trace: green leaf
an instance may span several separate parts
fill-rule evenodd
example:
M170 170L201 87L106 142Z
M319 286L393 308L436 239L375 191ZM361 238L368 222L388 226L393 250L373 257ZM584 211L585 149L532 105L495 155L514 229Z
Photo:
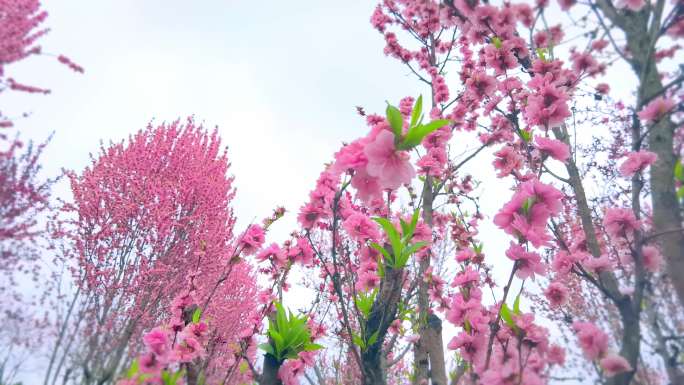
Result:
M163 370L161 373L162 378L163 382L165 385L169 385L170 383L170 378L169 374L167 370Z
M282 351L283 353L284 344L284 340L283 338L278 331L269 328L268 333L271 338L272 338L275 343L275 355L273 355L277 358L280 358Z
M438 119L424 125L418 125L410 129L403 141L399 144L398 148L402 150L408 150L419 145L426 136L438 129L450 123L450 121L445 119Z
M420 249L428 245L428 243L424 241L420 241L411 245L406 249L405 254L409 257Z
M394 260L389 252L381 246L379 244L372 242L370 246L381 253L384 257L386 262L387 263L391 265L394 263ZM382 264L378 264L378 266L382 266ZM384 276L384 271L383 274Z
M199 323L201 317L201 313L202 313L200 308L197 308L194 312L192 318L192 322L196 324L197 323Z
M377 273L380 278L384 278L385 274L384 263L383 265L382 261L380 257L378 257L377 265L378 271L377 269Z
M493 45L498 49L501 49L502 45L502 43L501 39L495 36L491 39Z
M185 369L174 372L174 373L172 377L173 384L175 385L180 378L185 375Z
M416 102L412 111L412 113L410 127L414 127L418 121L422 113L422 95L420 95L416 101Z
M483 243L478 243L480 244L473 244L473 248L476 254L481 254L483 249Z
M535 203L535 198L533 197L529 197L523 202L522 209L522 210L525 215L528 215L530 211L530 210Z
M519 315L521 314L520 305L520 299L521 295L519 294L518 293L514 302L513 309L514 314Z
M377 341L379 334L379 330L376 330L370 337L367 343L368 348L369 347L375 344Z
M396 255L400 255L402 248L401 239L399 234L391 222L387 219L383 217L377 217L372 218L382 227L389 239L392 247L392 254L396 256Z
M352 333L352 342L356 345L360 347L361 349L365 351L365 347L366 348L364 340L358 334L354 333Z
M319 350L324 348L323 346L315 343L309 343L304 346L304 351L312 351Z
M131 364L131 365L126 374L126 377L129 379L133 378L139 371L139 363L138 359L134 359Z
M400 219L400 223L402 230L402 234L405 239L410 231L410 225L405 221L401 218Z
M417 225L420 213L420 208L419 208L414 211L414 212L412 216L410 225L408 233L404 236L408 239L412 238Z
M357 307L362 314L366 319L368 318L372 309L373 304L375 300L377 289L375 289L369 292L364 292L357 294L354 300Z
M681 161L678 160L675 165L674 170L674 175L676 179L680 181L684 181L684 167L681 162Z
M403 119L400 111L395 107L389 104L387 105L386 112L386 116L389 123L394 133L397 138L401 137L402 133L403 125Z
M531 131L525 130L520 130L519 132L522 139L527 143L531 142L533 135Z
M536 51L538 56L542 61L543 62L547 62L547 59L545 54L546 50L543 48L537 48Z
M516 327L512 317L511 312L506 303L503 303L501 309L500 313L502 319L507 325L513 329L517 328Z
M678 188L676 193L678 198L681 199L683 199L684 197L684 186Z

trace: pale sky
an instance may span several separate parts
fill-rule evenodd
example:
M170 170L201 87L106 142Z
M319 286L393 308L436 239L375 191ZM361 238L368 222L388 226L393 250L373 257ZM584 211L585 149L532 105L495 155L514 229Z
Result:
M142 128L152 119L159 122L192 115L210 127L217 125L225 144L229 146L238 192L236 210L242 222L268 215L271 207L282 204L292 211L304 202L319 172L341 143L366 134L367 127L355 111L355 105L365 106L368 111L382 111L386 100L395 101L404 96L420 92L418 84L399 63L383 56L383 37L370 27L369 19L375 2L360 0L339 2L300 0L293 2L267 1L169 1L149 0L97 1L52 0L44 4L49 13L48 24L52 30L42 41L45 52L64 53L86 69L84 75L74 73L47 56L34 57L8 69L12 76L27 83L52 89L53 93L47 96L4 93L1 100L6 113L32 112L32 117L16 121L25 137L40 139L55 131L55 136L44 157L46 173L54 175L62 168L79 170L89 163L89 152L96 152L100 141L117 141Z

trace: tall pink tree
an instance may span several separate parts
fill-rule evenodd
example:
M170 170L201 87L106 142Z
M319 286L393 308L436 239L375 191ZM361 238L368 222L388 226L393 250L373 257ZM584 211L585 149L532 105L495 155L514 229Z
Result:
M238 242L233 233L235 218L230 204L234 196L233 179L227 175L229 166L226 149L222 147L216 131L208 132L191 119L155 126L150 125L125 141L101 148L100 153L82 173L68 172L74 200L63 205L64 218L54 235L67 239L65 263L72 270L77 290L71 306L64 317L44 381L53 385L63 375L86 384L111 382L140 347L131 343L143 332L169 317L170 301L190 288L199 296L212 296L217 300L206 304L203 314L214 321L210 336L212 345L206 366L209 373L231 357L231 346L253 312L256 288L251 266L234 256Z

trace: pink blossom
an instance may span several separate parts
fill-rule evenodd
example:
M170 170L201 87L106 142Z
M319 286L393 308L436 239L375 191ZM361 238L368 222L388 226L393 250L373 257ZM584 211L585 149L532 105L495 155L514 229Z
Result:
M188 324L185 328L180 334L180 337L183 339L187 337L191 337L201 342L206 342L207 334L209 329L208 325L204 322L200 322L196 323L193 322Z
M379 178L371 176L367 173L365 169L359 169L354 175L351 180L351 184L356 190L358 199L359 199L367 204L376 199L382 199L383 188L380 184Z
M576 2L576 0L558 0L559 5L562 11L568 11Z
M603 71L604 67L596 60L590 52L574 52L570 55L573 62L573 70L577 73L585 73L593 76Z
M576 331L579 344L587 358L593 360L603 355L607 351L608 345L608 336L591 322L585 322L575 321L572 325L573 329Z
M158 356L165 357L169 351L170 347L170 337L169 333L165 328L158 327L151 330L151 331L144 335L143 340L144 343L151 352Z
M240 244L242 248L243 253L247 255L254 254L263 244L265 240L265 235L264 231L262 227L258 225L251 225L247 230L240 238Z
M610 377L623 372L631 371L632 367L626 359L620 355L610 353L600 360L600 365L603 369L606 376Z
M480 300L480 295L478 292L471 291L471 295L467 299L459 292L452 296L451 306L446 316L448 320L454 324L459 325L463 323L466 318L471 319L472 315L478 312L482 307Z
M367 159L364 153L364 147L368 139L362 138L351 143L343 147L335 154L335 162L333 167L336 172L345 172L351 169L358 169L365 166L367 163Z
M582 261L582 260L586 259L586 255L579 253L569 253L564 250L559 250L556 254L553 260L552 265L553 270L559 275L562 276L567 275L572 269L575 264Z
M642 171L647 167L656 162L657 158L657 154L649 151L645 151L640 151L627 153L627 159L620 165L619 170L623 176L630 177Z
M606 253L597 258L593 257L587 258L582 264L589 270L599 274L605 271L609 271L613 269L614 265L610 258Z
M139 363L141 372L146 373L156 373L163 368L163 363L155 353L151 352L147 352L149 353L144 354L139 357Z
M357 290L364 291L374 288L378 286L380 282L380 278L375 270L366 270L361 272L358 276L358 280L356 286Z
M465 81L466 89L470 96L477 100L481 99L485 96L492 95L496 89L496 80L494 77L490 76L483 72L475 72Z
M496 47L493 43L485 46L484 53L484 58L487 65L495 70L495 74L500 75L506 72L506 70L515 68L518 64L517 60L512 51L512 43L509 41L503 41L500 45L500 47Z
M414 102L414 98L409 96L410 97L405 97L401 99L399 105L399 109L401 113L404 117L408 117L411 113L413 108Z
M516 271L516 276L521 279L526 279L530 277L534 279L536 273L542 275L546 272L543 263L542 265L540 255L534 252L529 252L520 245L512 242L506 252L506 256L510 258L511 260L516 261L517 270Z
M283 385L300 385L298 378L305 372L305 368L303 360L298 359L288 359L281 366L278 371L278 378L282 381Z
M195 359L204 355L204 349L200 342L195 338L190 336L186 336L183 340L176 344L175 349L176 359L180 362L189 362Z
M606 83L601 83L596 86L596 92L603 95L607 95L610 91L610 86Z
M551 84L546 83L539 89L532 93L528 97L528 103L525 109L527 118L531 124L542 126L546 128L550 128L561 124L565 119L571 115L567 103L569 98L566 92Z
M84 68L75 63L69 58L63 55L58 55L58 61L63 64L70 68L72 70L79 73L84 73Z
M276 262L277 266L284 262L283 253L280 247L276 243L272 243L266 248L261 250L256 256L257 261L262 262L269 260Z
M638 11L642 9L646 4L646 0L618 0L616 4L617 9L618 8L627 8L632 11Z
M478 282L480 277L478 272L471 267L467 266L464 271L458 273L454 279L452 283L453 287L465 286L469 284Z
M287 255L292 261L296 263L300 263L306 266L310 265L313 261L314 252L310 245L308 240L303 237L298 237L295 245L291 246L288 251Z
M473 249L471 248L464 248L458 252L456 256L456 260L459 262L464 262L472 259L476 255Z
M672 98L667 98L661 96L652 101L641 110L638 114L639 118L647 122L653 122L657 121L663 117L668 113L675 107L676 103Z
M379 239L380 235L377 224L367 216L359 212L355 212L348 217L343 223L343 227L352 239L362 242L364 242L370 239L375 240Z
M550 363L558 365L563 365L565 361L565 349L557 345L551 345L548 352L548 358L550 362Z
M452 350L460 349L459 350L460 355L470 362L474 361L483 354L486 343L484 336L480 333L473 335L468 333L463 330L448 343L448 348Z
M512 146L505 146L495 153L495 159L493 163L495 168L500 171L497 174L498 177L504 177L511 174L516 171L520 168L524 160L515 150Z
M368 159L368 163L366 169L369 175L378 178L381 186L386 189L395 189L399 187L403 184L408 184L415 175L415 171L409 160L409 154L405 152L396 150L394 143L394 133L384 130L377 135L374 141L366 145L364 152Z
M562 306L566 304L568 300L569 295L568 290L566 286L559 282L552 282L543 293L549 302L552 308L557 308Z
M406 338L407 342L414 343L418 342L420 339L420 335L416 334L412 334L414 335L406 336Z
M304 205L301 208L297 218L299 223L302 227L306 229L310 229L314 227L320 220L325 219L327 213L324 207L318 202L309 202Z
M570 154L568 147L566 144L558 140L537 136L535 140L538 150L544 154L562 162L565 162L569 158Z
M639 229L641 223L636 219L632 210L627 208L608 208L605 213L604 220L604 225L607 233L614 238L627 237L631 236L635 230Z
M642 262L646 270L652 273L655 273L659 271L662 263L663 258L662 255L656 246L649 245L642 247Z
M562 194L552 186L544 184L535 179L533 179L521 184L512 198L495 216L493 222L509 234L518 236L530 241L536 248L548 242L549 237L545 228L547 222L550 216L558 214L561 208Z

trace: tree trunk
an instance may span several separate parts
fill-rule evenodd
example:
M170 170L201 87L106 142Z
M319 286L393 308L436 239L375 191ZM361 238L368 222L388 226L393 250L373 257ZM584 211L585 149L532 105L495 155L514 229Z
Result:
M282 385L282 381L278 378L278 372L281 365L276 359L276 358L268 354L264 354L264 358L263 371L258 381L259 385Z
M448 385L447 379L442 334L442 321L436 314L431 314L428 318L428 327L427 331L428 341L427 347L430 366L430 372L429 374L432 381L432 385Z
M682 228L682 220L674 183L674 166L677 160L674 152L673 139L675 127L668 115L653 126L648 137L649 150L657 154L658 159L651 167L650 177L653 214L653 232L661 235L657 238L667 262L668 273L673 277L681 277L684 273L684 233L677 230ZM639 84L637 92L637 110L641 109L654 95L658 95L664 88L658 73L655 57L654 47L661 25L663 0L659 0L653 11L632 12L628 11L617 12L611 3L606 0L597 0L598 7L613 23L625 33L629 50L634 57L629 62L637 77ZM672 279L680 304L684 307L684 279Z
M368 338L377 332L377 338L375 343L369 346L361 354L363 378L364 385L386 385L386 376L385 369L383 365L383 343L389 327L396 317L398 303L401 297L402 284L403 278L403 269L396 270L386 266L385 273L380 285L380 288L365 326L366 338Z
M425 273L430 266L430 253L419 263L418 310L419 323L418 327L419 339L414 348L414 361L415 369L413 381L413 385L428 384L431 378L433 385L443 385L447 383L447 379L441 330L441 320L431 312L429 300L429 285L422 278ZM428 176L424 184L422 199L422 218L428 226L432 229L433 217L433 207L434 193L432 189L433 181L432 177Z

